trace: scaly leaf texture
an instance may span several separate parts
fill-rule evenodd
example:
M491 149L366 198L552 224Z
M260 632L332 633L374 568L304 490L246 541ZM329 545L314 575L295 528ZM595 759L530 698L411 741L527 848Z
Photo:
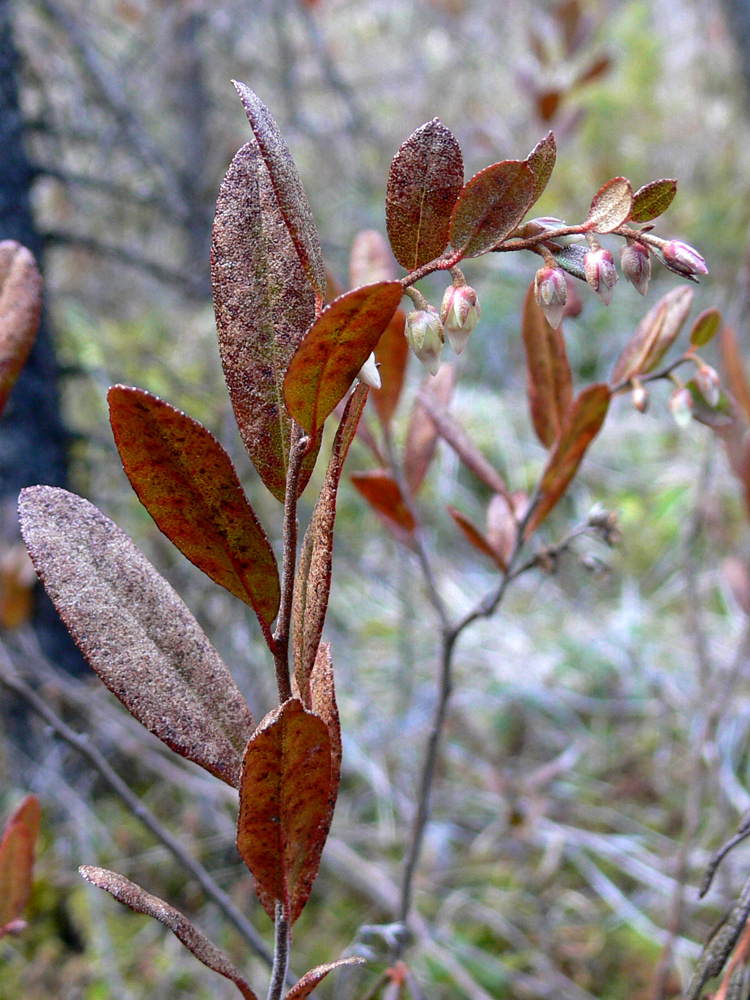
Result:
M691 308L694 293L690 287L681 286L670 291L654 304L639 323L630 339L626 344L615 365L611 379L614 384L650 372L659 362L679 334Z
M676 195L677 181L673 179L661 179L649 183L643 186L635 193L630 217L631 222L643 223L658 217L668 208Z
M330 592L334 529L338 486L347 454L367 399L367 385L359 384L348 401L336 435L324 482L301 546L295 583L293 605L293 632L294 672L305 705L310 673L315 662L326 614Z
M233 159L220 189L214 223L211 253L212 282L220 352L229 394L243 441L264 484L282 504L284 500L290 444L291 421L284 404L283 381L292 358L315 317L315 294L303 268L277 200L267 167L256 142L244 145ZM316 447L306 459L300 483L300 493L308 481L318 452Z
M313 215L296 166L286 143L275 121L267 108L254 92L243 83L232 81L241 100L266 167L284 221L302 266L321 302L326 298L326 274L320 241Z
M554 168L556 160L556 143L554 135L551 130L545 137L541 139L527 157L525 161L531 169L534 176L534 191L532 204L536 203L545 189Z
M90 883L106 891L122 904L139 913L153 917L168 928L189 951L208 968L233 982L246 1000L258 1000L257 996L226 954L220 949L181 912L169 904L118 873L94 866L79 866L79 872Z
M563 495L574 476L589 446L601 428L609 406L610 390L606 384L594 384L581 392L574 404L559 438L550 455L541 479L539 500L526 528L524 537L528 538L545 519Z
M365 959L356 956L352 956L314 967L307 972L289 991L285 996L285 1000L306 1000L310 995L315 987L332 971L342 966L365 964Z
M476 257L494 249L515 229L533 203L536 184L535 176L527 161L508 160L491 165L475 175L464 187L454 208L451 222L450 239L453 246L463 257Z
M177 548L207 575L254 609L267 628L276 616L281 598L277 563L265 532L246 498L230 458L214 436L198 422L152 394L136 388L115 385L109 392L110 418L118 451L133 489L158 526Z
M435 454L438 437L437 428L417 395L409 421L404 456L404 479L411 496L416 496L423 483ZM450 364L443 364L435 377L428 376L422 384L422 392L429 393L442 407L447 409L454 389L456 378L455 367Z
M693 324L690 334L690 345L697 348L704 346L711 341L718 332L721 325L722 316L720 311L716 308L709 308L700 313Z
M371 395L372 401L382 426L386 427L390 425L401 397L407 365L410 353L405 336L406 313L399 307L386 328L375 349L375 357L379 370L381 381L381 388L372 390Z
M389 281L366 286L345 293L326 308L312 326L292 359L284 383L286 405L293 418L311 435L316 435L326 419L343 398L393 317L404 292L399 281Z
M446 509L467 540L473 547L487 556L502 570L506 569L505 562L497 551L490 545L488 540L470 520L453 506L448 504Z
M4 408L11 390L31 351L38 329L42 307L42 279L34 258L30 251L13 240L0 241L0 414Z
M533 426L538 438L548 449L553 446L572 406L573 399L572 378L561 327L555 329L551 327L535 298L533 284L529 287L524 301L522 321L522 330L527 366L527 390Z
M113 522L87 501L59 488L39 486L22 490L19 506L22 532L37 571L59 613L85 657L104 683L143 725L183 757L188 758L231 785L238 785L243 752L254 728L252 714L229 671L184 603L129 539Z
M20 918L29 901L31 891L36 842L38 837L40 822L40 807L38 797L29 794L10 817L4 829L0 843L0 937L4 936L2 930Z
M240 807L237 844L241 856L262 890L261 901L272 919L274 915L267 902L267 896L282 903L290 924L295 922L308 899L317 870L311 870L306 862L320 840L325 840L321 825L327 811L331 784L331 743L328 728L324 721L306 710L300 701L292 698L266 716L248 743L245 755L240 786Z
M592 201L587 221L587 228L600 233L607 233L619 227L630 217L633 204L633 196L631 184L625 177L615 177L602 187L597 193Z
M464 167L461 149L453 133L436 118L420 127L402 145L391 163L386 196L386 222L388 235L396 259L408 271L414 270L440 256L448 245L452 211L463 186Z

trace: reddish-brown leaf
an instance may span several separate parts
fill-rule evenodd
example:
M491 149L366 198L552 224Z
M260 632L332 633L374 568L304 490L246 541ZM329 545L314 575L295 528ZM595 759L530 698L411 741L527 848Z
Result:
M38 574L69 631L99 677L145 727L179 753L235 787L238 783L243 752L254 726L250 710L229 671L182 600L138 550L127 536L88 501L57 488L38 486L23 490L19 505L23 535Z
M475 175L464 187L456 203L451 221L450 237L452 245L464 257L475 257L490 251L504 240L521 221L535 199L536 178L528 162L509 160L491 165Z
M0 241L0 413L2 413L11 390L30 353L40 321L42 305L42 279L33 256L29 250L13 240Z
M265 894L282 903L288 919L294 924L308 898L317 872L319 857L316 847L324 836L321 826L328 809L331 779L331 742L327 725L322 719L306 711L298 699L290 699L265 717L248 743L244 761L240 786L240 807L237 844L240 854Z
M595 384L584 389L576 400L560 436L550 455L541 480L539 500L523 536L527 539L542 522L563 495L574 476L586 451L603 424L608 408L610 397L610 390L606 384Z
M6 823L0 842L0 937L13 931L13 922L18 921L30 898L36 842L38 837L40 821L40 804L36 795L28 795L17 808Z
M717 308L709 308L700 313L694 322L690 334L690 344L694 347L698 348L704 346L711 341L718 331L720 327L722 318L721 313Z
M227 385L240 432L251 459L268 489L283 503L289 454L291 422L283 401L283 382L292 357L315 316L315 294L302 266L274 192L270 175L256 142L245 145L235 156L220 188L214 225L211 253L212 280L220 352ZM314 449L305 461L300 484L300 493L309 479L318 449Z
M261 525L246 498L230 458L216 439L199 423L147 391L117 385L109 390L110 418L121 461L136 493L159 527L182 553L217 583L254 608L262 622L268 627L277 614L280 597L278 570L273 551Z
M612 374L612 382L617 383L650 372L658 363L679 334L692 305L693 290L688 287L681 286L670 291L654 304L640 322L618 359Z
M139 913L151 916L167 927L190 952L207 967L233 982L246 1000L258 1000L257 996L226 954L220 949L180 911L164 901L118 873L103 868L85 865L79 867L79 873L90 883L106 891L122 904Z
M284 384L286 404L290 413L309 434L317 434L323 423L347 392L360 369L376 346L398 307L403 291L399 281L390 281L362 287L346 293L326 308L312 326L292 359Z
M384 281L390 281L396 278L395 264L392 253L387 241L378 230L362 230L355 236L350 254L349 270L350 284L351 289Z
M631 221L639 223L646 222L659 216L668 208L676 195L677 181L673 179L661 179L649 183L643 186L635 193L630 217Z
M488 540L470 520L463 514L451 505L447 504L446 509L472 546L487 556L502 570L506 570L506 563L499 554L490 544Z
M493 497L488 506L486 520L486 538L491 547L507 565L516 543L518 524L525 512L529 500L524 491L517 491L511 495L510 502L505 495L497 494Z
M367 398L367 385L360 384L349 399L336 434L326 475L300 550L293 600L293 623L294 669L303 701L306 705L308 678L315 662L327 609L330 591L334 527L338 487L345 460Z
M559 109L563 95L563 92L556 88L542 90L535 95L535 101L537 113L541 121L546 123L552 121Z
M547 321L541 308L535 299L533 283L526 293L523 310L522 329L527 365L527 389L533 426L539 439L547 448L551 448L557 439L573 403L572 377L567 358L562 328L553 329Z
M574 86L580 86L591 82L606 74L610 67L612 62L609 56L603 55L596 58L590 63L579 73L574 82Z
M449 129L436 118L420 127L400 147L391 164L386 194L386 220L388 235L396 259L409 272L440 256L448 245L452 211L463 186L463 159L459 144Z
M719 346L723 370L728 389L743 411L747 420L750 421L750 389L745 371L744 362L739 349L736 333L732 327L725 326L720 333Z
M375 349L375 356L381 379L381 388L372 390L371 397L381 423L385 427L390 424L399 402L402 390L409 354L408 344L404 335L406 315L400 307L393 316Z
M303 268L321 301L325 299L326 285L326 276L320 241L311 209L296 166L277 124L267 108L254 92L241 82L232 81L242 102L268 173L282 216Z
M621 225L630 217L633 204L633 194L630 182L625 177L615 177L602 187L597 193L592 201L587 221L587 228L600 233L606 233L612 231Z
M415 401L408 426L404 459L404 480L411 496L415 496L423 483L435 453L438 437L437 427L428 414L418 395ZM422 392L429 394L444 410L448 407L455 383L455 367L450 364L443 364L435 377L430 376L425 379L422 385Z
M409 548L413 546L413 533L417 526L415 519L405 502L397 482L390 473L383 470L371 470L373 471L351 474L351 481L360 494L365 498L395 537Z
M330 972L339 967L347 965L356 965L365 964L365 959L356 956L352 956L314 967L307 972L289 991L285 996L285 1000L306 1000L314 989Z
M534 191L532 204L538 200L546 187L555 165L556 159L556 143L554 135L551 131L541 139L527 157L525 161L531 169L534 176Z

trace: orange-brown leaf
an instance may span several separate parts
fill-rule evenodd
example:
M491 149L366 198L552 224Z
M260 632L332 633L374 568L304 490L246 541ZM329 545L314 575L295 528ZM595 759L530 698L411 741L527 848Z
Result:
M597 193L592 201L587 221L587 228L600 233L610 232L624 223L630 216L633 204L633 194L630 182L625 177L615 177L602 187Z
M408 272L440 256L448 245L452 211L463 186L463 160L460 146L450 130L436 118L420 127L402 145L391 163L386 196L386 222L389 239L396 258Z
M285 1000L306 1000L317 985L332 971L340 966L365 964L365 959L356 956L352 956L314 967L307 972L289 991L285 996Z
M632 377L650 372L658 363L679 334L690 310L694 291L683 285L670 291L655 303L639 323L636 329L617 360L612 375L612 383L625 382Z
M508 160L494 164L477 173L464 187L456 203L451 221L450 239L453 246L464 257L475 257L490 251L504 240L521 221L535 199L536 177L527 161Z
M318 869L319 855L316 850L319 841L325 838L321 826L328 809L331 779L331 743L327 725L322 719L306 711L298 699L290 699L265 717L248 743L245 755L240 786L240 808L237 843L240 854L265 894L282 903L288 919L294 924L308 898Z
M533 426L540 441L548 448L552 447L558 436L572 405L573 398L571 374L561 327L555 329L551 327L535 298L533 283L527 291L523 309L522 330L527 362L527 389Z
M723 369L728 389L744 412L746 419L750 422L750 389L745 371L744 363L740 353L736 334L733 328L725 326L720 333L719 346Z
M0 938L8 926L19 919L30 898L36 842L38 837L41 811L38 798L34 795L28 795L17 808L7 822L0 840Z
M200 423L148 392L117 385L109 390L110 418L121 461L136 493L161 530L185 556L216 582L252 607L267 627L276 616L281 598L277 563L265 532L246 498L230 458L216 439Z
M608 408L610 397L610 390L606 384L594 384L581 392L575 402L560 436L550 455L540 483L538 503L525 531L525 539L538 527L563 495L574 476L586 451L603 424Z
M360 494L366 499L397 539L407 546L413 546L412 536L417 526L415 519L405 502L398 484L391 474L383 470L371 470L373 471L351 474L351 481Z
M435 453L438 436L437 427L428 414L418 395L413 408L408 426L404 462L404 479L411 496L415 496L423 483ZM455 367L450 364L443 364L435 377L428 376L422 384L422 392L427 394L445 409L448 407L455 383Z
M479 551L486 555L502 570L506 570L506 564L498 552L490 545L488 540L470 520L463 514L451 505L447 503L446 507L448 512L471 545Z
M309 434L316 434L327 417L341 401L394 315L403 293L400 281L390 281L362 287L346 293L326 308L312 326L292 359L284 384L286 404L290 413Z
M42 310L42 279L33 256L29 250L13 240L0 241L0 413L2 413L13 385L26 362L37 333Z
M551 131L540 140L526 158L526 162L532 171L535 182L533 200L532 204L538 200L546 187L555 165L556 159L556 143L554 135Z
M400 399L409 355L409 348L404 334L406 317L405 312L399 308L392 318L375 349L375 356L381 379L381 388L372 390L371 397L381 423L384 427L390 424Z
M182 600L138 550L128 536L89 502L58 488L39 486L22 490L19 506L23 535L38 573L59 613L85 657L105 684L143 725L177 752L234 786L238 783L243 752L254 727L251 712L229 671Z

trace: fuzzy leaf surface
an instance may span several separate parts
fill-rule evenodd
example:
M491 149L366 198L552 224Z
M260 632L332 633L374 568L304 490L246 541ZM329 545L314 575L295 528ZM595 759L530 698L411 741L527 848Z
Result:
M551 327L535 298L533 283L527 291L523 306L522 331L527 363L527 390L533 425L538 438L548 449L553 446L572 406L573 398L572 379L561 326L556 329Z
M298 918L309 896L319 865L318 842L325 839L321 824L327 812L331 781L331 743L328 728L323 720L305 710L301 702L293 698L267 715L250 740L246 750L240 787L240 807L237 844L240 854L262 890L261 901L268 911L266 895L282 902L291 924Z
M443 364L435 377L429 376L423 381L420 393L416 398L408 426L404 462L404 478L411 497L416 495L423 483L435 454L438 437L438 429L420 399L421 394L429 395L444 411L448 408L455 383L455 367L450 364Z
M355 390L348 401L336 434L325 478L300 550L293 599L293 633L294 669L303 702L308 708L306 700L309 676L315 662L324 624L330 593L334 530L338 488L345 460L367 399L368 387L361 383Z
M37 334L42 308L42 278L32 254L27 248L12 240L0 241L0 414L4 408L11 390L28 357Z
M623 177L615 177L604 185L597 193L592 201L587 221L587 228L600 233L610 232L620 226L630 217L633 204L633 194L630 181Z
M307 972L286 995L285 1000L306 1000L318 984L332 971L342 966L365 964L365 959L356 956L352 956L314 967Z
M526 161L507 160L494 164L477 173L464 187L454 208L451 223L450 237L452 245L464 257L475 257L490 251L504 240L520 222L533 202L537 179Z
M151 916L167 927L190 952L207 967L233 982L246 1000L258 1000L257 996L226 954L220 949L181 912L169 904L118 873L102 868L88 865L79 867L80 874L90 883L106 891L122 904L139 913Z
M303 268L321 301L326 297L326 274L320 241L312 212L296 166L286 143L275 121L265 105L252 90L242 83L233 81L241 100L270 179L280 211Z
M134 490L159 527L178 549L208 576L250 606L268 626L275 619L281 598L277 563L265 532L246 498L230 458L215 437L198 422L152 394L136 388L116 386L109 390L110 418L118 451Z
M616 383L653 370L677 337L690 311L694 292L689 287L681 286L670 291L654 304L639 323L616 363L612 375L612 381Z
M630 216L632 222L643 223L658 217L668 208L676 195L677 181L673 179L661 179L649 183L641 187L634 195L632 210Z
M346 394L360 369L374 349L395 313L404 292L399 281L389 281L366 286L347 292L328 306L311 327L292 359L284 384L287 409L300 425L311 435L317 434L326 419Z
M353 473L350 478L353 485L381 518L385 524L398 540L409 547L413 545L412 535L417 526L415 519L405 502L397 482L391 474L383 470L372 470L367 472Z
M709 308L700 313L694 322L690 334L690 344L694 347L700 347L704 346L712 340L720 328L722 316L720 311L716 308Z
M400 307L395 313L375 348L375 356L381 379L381 388L372 390L371 397L381 424L385 427L390 424L401 397L407 364L410 352L404 333L405 329L406 314Z
M546 136L541 139L527 157L525 161L531 169L534 176L534 191L532 204L538 200L545 189L555 166L556 158L556 143L554 135L551 130Z
M588 250L588 246L582 246L574 243L573 245L564 247L551 246L551 252L557 264L564 270L571 275L584 281L586 280L586 276L584 264L584 259Z
M18 920L30 899L36 843L39 831L41 810L38 798L34 795L28 795L10 817L0 839L0 938L11 923Z
M448 503L445 508L471 545L479 551L490 558L501 570L505 570L506 564L497 551L490 545L488 540L481 532L466 516Z
M315 296L290 235L265 163L256 142L244 145L235 156L220 187L212 235L211 270L220 353L230 398L244 444L264 484L283 504L290 447L291 420L284 404L283 383L290 361L315 317ZM308 482L317 453L315 448L305 461L299 492Z
M396 259L409 272L440 256L448 245L452 212L463 186L463 156L457 140L450 130L436 118L420 127L402 145L391 163L386 196L386 222L389 239Z
M525 531L525 539L540 525L562 496L575 475L586 451L603 424L609 405L610 391L607 385L599 383L588 387L577 397L560 436L550 455L540 483L540 499Z
M750 388L745 371L743 358L738 345L737 336L732 327L725 326L720 333L719 346L723 371L728 389L739 405L745 416L746 420L750 422Z
M229 671L182 600L138 550L128 536L88 501L58 488L39 486L22 490L19 506L23 536L37 571L53 603L90 665L109 689L146 728L180 754L236 788L239 778L243 751L254 728L251 712Z

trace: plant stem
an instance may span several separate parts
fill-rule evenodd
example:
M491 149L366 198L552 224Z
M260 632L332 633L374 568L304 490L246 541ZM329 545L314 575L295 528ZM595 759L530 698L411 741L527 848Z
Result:
M275 935L273 965L267 1000L280 1000L285 984L288 972L289 956L290 930L289 923L284 913L284 907L282 901L277 901L275 915Z

